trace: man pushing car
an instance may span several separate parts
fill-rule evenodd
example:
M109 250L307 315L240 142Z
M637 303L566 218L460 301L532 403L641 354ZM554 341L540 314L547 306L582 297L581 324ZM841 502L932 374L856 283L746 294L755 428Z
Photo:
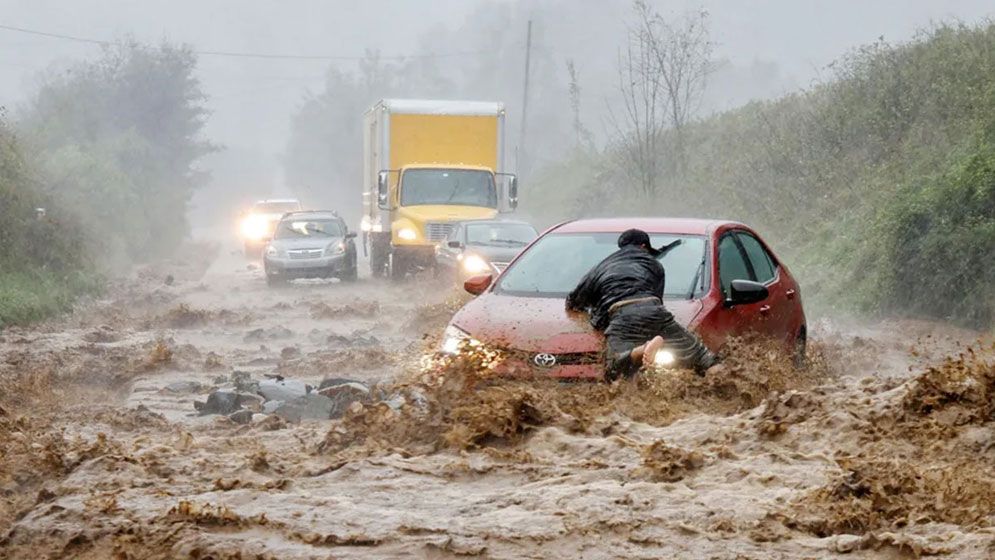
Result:
M646 231L630 228L618 237L618 250L604 259L587 273L565 301L568 310L589 312L591 325L606 336L606 379L612 381L621 377L632 377L642 366L652 364L663 347L672 354L676 365L693 369L700 375L720 369L716 355L706 348L697 337L679 325L663 304L665 270L658 258L681 241L655 250Z

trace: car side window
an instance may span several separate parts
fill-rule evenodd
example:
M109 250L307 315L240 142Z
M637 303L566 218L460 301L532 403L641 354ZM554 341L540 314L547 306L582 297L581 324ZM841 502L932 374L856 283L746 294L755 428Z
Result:
M720 285L724 295L727 297L730 295L730 288L733 280L752 280L750 271L738 244L737 244L733 235L727 235L721 238L718 248L719 271Z
M760 242L753 236L747 233L741 232L737 235L749 259L756 277L756 281L765 284L773 280L776 274L776 268L771 257Z

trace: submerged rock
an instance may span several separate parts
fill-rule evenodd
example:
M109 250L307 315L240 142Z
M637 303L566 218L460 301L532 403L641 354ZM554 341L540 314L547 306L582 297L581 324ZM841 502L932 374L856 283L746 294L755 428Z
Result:
M289 401L306 395L312 390L310 386L298 380L278 379L268 379L259 382L258 393L263 396L266 400L274 400Z
M206 403L194 402L195 409L202 415L217 414L230 414L240 409L238 393L229 391L214 391L208 397Z
M253 412L251 410L243 409L228 415L228 418L237 424L249 424L252 420L253 416Z
M370 392L369 388L364 384L357 382L347 382L328 386L318 391L319 395L329 398L333 404L330 414L330 418L337 418L341 417L352 403L365 401L369 399Z
M312 393L291 401L282 402L272 410L272 414L290 422L299 422L303 420L329 420L336 405L334 401L322 395ZM269 407L264 407L264 412L269 412Z

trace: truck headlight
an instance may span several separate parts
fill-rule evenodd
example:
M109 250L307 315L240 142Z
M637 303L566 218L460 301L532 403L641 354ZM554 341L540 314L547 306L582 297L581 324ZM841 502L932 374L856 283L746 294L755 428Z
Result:
M487 261L477 255L469 255L462 259L462 266L465 271L471 274L481 274L490 270L491 268Z
M664 367L668 367L673 366L676 361L676 357L671 351L664 349L660 349L654 357L654 364L658 366Z
M451 325L445 328L441 345L441 351L447 354L457 354L464 344L480 344L468 334L457 327Z
M398 232L398 238L404 240L411 241L417 239L417 232L410 228L401 228Z

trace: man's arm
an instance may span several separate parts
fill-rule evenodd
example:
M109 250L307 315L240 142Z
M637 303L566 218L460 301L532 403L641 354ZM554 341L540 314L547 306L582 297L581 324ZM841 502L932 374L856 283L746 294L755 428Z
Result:
M594 305L594 300L597 266L586 274L566 299L566 307L570 310L582 311Z

